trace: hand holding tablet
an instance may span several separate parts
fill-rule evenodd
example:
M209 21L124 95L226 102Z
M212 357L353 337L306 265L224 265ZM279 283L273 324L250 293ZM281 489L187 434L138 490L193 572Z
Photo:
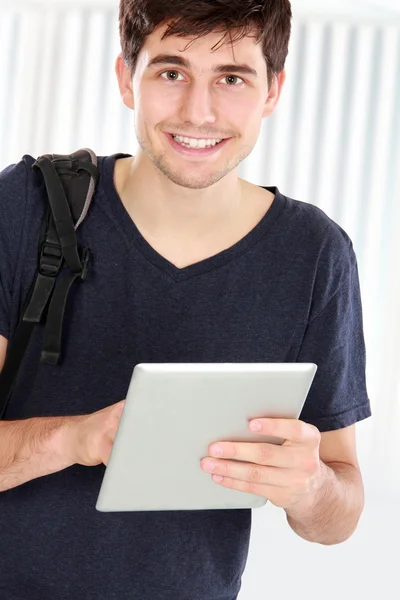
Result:
M223 486L244 492L263 496L275 505L285 509L299 505L317 484L320 471L319 449L320 433L315 426L294 419L263 418L249 422L249 429L260 434L279 436L285 440L281 446L264 442L231 442L213 443L209 448L210 456L201 461L202 469L211 474L213 481ZM256 429L252 428L252 424L259 424Z
M248 421L259 418L298 419L317 369L313 363L157 363L135 365L124 408L101 487L96 507L100 511L196 510L260 507L266 503L266 497L218 485L202 469L200 463L207 455L210 444L217 442L229 442L282 444L284 440L279 434L284 430L266 435L252 433L248 427Z

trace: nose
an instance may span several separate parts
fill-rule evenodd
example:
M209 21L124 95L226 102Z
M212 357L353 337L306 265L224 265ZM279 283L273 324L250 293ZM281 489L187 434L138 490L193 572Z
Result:
M212 96L212 92L206 82L196 81L187 86L182 98L180 116L183 121L189 123L195 127L199 127L204 124L214 123L216 121L215 106L215 100Z

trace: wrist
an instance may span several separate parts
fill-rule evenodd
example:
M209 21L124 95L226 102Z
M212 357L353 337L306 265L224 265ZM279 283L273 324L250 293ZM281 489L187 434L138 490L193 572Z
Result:
M292 506L285 508L285 511L288 519L292 521L301 521L307 518L312 510L320 501L322 496L325 495L327 488L333 485L334 474L333 470L320 460L320 466L317 473L314 478L309 492L301 496Z
M75 426L76 426L74 417L63 417L60 426L54 431L51 442L52 450L59 458L62 464L62 468L68 468L77 462L76 452L75 431Z

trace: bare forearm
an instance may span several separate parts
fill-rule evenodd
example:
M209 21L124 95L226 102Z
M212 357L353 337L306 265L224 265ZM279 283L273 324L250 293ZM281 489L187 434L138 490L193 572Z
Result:
M364 494L363 485L360 473L354 466L342 463L333 463L328 466L322 462L323 482L309 506L287 510L287 520L292 529L301 537L309 541L329 545L341 543L350 537L356 528L364 506Z
M120 401L114 404L90 414L58 417L45 417L14 421L0 421L0 492L10 489L36 478L55 473L75 464L86 466L107 465L125 401Z
M57 472L72 465L71 460L67 458L63 449L62 438L68 417L46 417L42 418L34 418L18 421L0 421L0 492L10 489L36 478Z

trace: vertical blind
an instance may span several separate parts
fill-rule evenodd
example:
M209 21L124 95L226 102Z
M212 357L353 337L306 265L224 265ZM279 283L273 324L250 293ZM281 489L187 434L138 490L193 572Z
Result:
M367 381L374 417L358 425L358 447L366 485L379 481L375 491L400 493L399 445L400 431L400 245L398 233L400 218L400 24L390 18L378 22L339 18L315 18L309 14L294 20L290 48L286 68L287 78L279 104L274 114L265 120L255 149L239 168L240 176L259 185L276 185L285 195L317 205L345 229L352 239L358 259L364 311L364 325L367 350ZM134 154L137 145L132 113L122 104L113 67L119 50L117 8L108 4L46 4L33 6L29 4L12 9L0 5L0 169L20 159L23 154L68 153L80 147L92 147L99 156L122 151Z

